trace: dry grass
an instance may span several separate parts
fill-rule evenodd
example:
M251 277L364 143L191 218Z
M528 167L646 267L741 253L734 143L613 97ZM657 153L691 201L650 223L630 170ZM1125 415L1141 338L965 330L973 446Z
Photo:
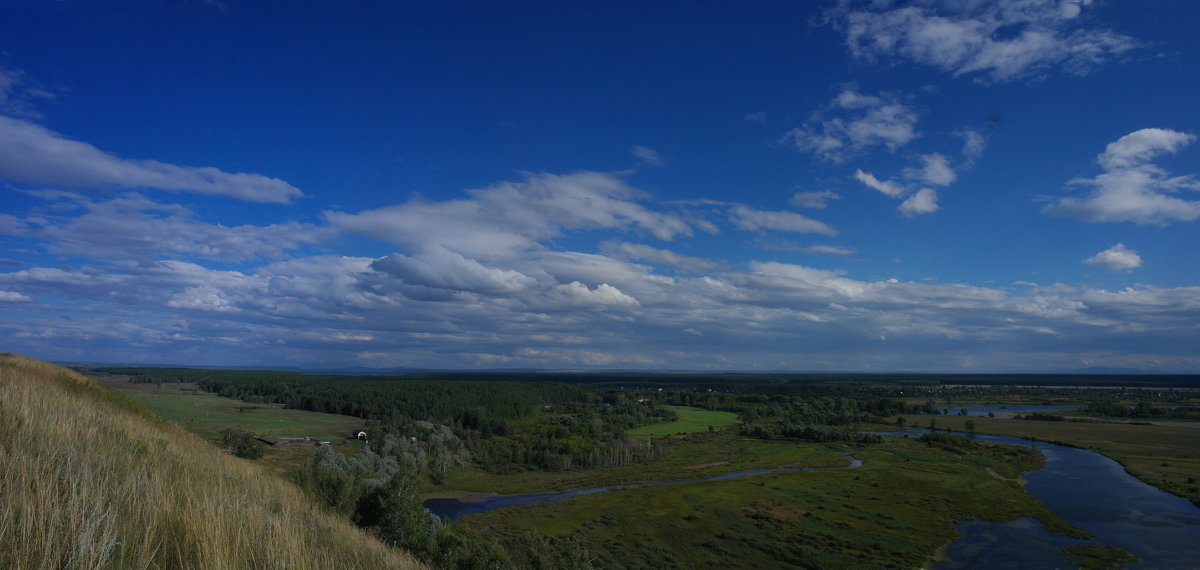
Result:
M371 536L313 504L295 488L250 463L225 454L207 442L150 413L126 397L72 371L24 357L0 353L0 567L18 569L55 568L397 568L420 567L407 554L390 549Z

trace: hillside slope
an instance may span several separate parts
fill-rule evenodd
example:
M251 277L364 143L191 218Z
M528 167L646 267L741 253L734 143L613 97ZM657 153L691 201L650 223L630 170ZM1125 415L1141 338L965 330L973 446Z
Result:
M311 502L296 489L251 463L229 456L203 440L154 415L126 397L72 371L25 357L0 353L0 568L415 568L421 565Z

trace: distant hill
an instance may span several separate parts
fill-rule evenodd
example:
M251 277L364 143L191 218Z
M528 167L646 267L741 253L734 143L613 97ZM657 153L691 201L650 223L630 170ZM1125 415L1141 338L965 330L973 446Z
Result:
M0 568L420 568L408 554L390 548L346 521L318 507L293 486L269 474L255 464L232 457L207 442L158 417L125 396L70 370L22 356L0 355Z

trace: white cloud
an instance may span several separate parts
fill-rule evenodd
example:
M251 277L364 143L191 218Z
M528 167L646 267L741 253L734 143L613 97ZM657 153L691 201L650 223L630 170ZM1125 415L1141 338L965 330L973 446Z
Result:
M639 304L637 300L614 287L605 283L598 284L594 289L590 289L584 284L577 281L556 286L553 291L553 296L567 306L575 307L593 305L620 306L638 306Z
M404 204L356 213L326 212L326 219L343 230L362 234L415 251L436 246L476 259L505 256L539 247L539 242L562 235L565 230L597 229L640 230L665 240L692 233L691 227L680 217L652 211L634 201L646 197L643 193L630 187L614 175L598 172L582 172L569 175L529 174L521 182L508 182L468 192L470 198L438 202L415 199Z
M815 233L829 235L836 235L836 230L824 223L793 212L783 211L770 211L753 209L743 205L736 205L730 209L730 220L738 228L749 231L770 230L803 233Z
M854 175L854 178L865 185L893 198L897 198L902 197L905 193L903 186L891 181L884 181L880 180L870 173L857 169Z
M1182 190L1200 190L1200 183L1192 175L1172 176L1164 170L1147 162L1165 153L1175 153L1195 140L1196 136L1166 129L1141 129L1109 144L1097 160L1106 172L1095 177L1071 180L1069 186L1092 189L1085 197L1065 197L1043 208L1044 213L1059 216L1074 217L1090 222L1131 222L1148 225L1166 225L1172 222L1200 220L1200 201L1183 199L1173 195Z
M36 117L40 115L33 109L38 100L51 100L55 98L53 94L31 82L24 72L18 69L12 69L0 66L0 114L18 117Z
M819 244L817 245L810 246L800 249L803 251L810 253L833 255L843 256L850 255L857 253L856 249L850 247Z
M1142 266L1143 261L1140 255L1135 251L1127 248L1122 244L1119 243L1114 246L1106 250L1100 252L1084 260L1085 263L1099 266L1114 270L1130 270Z
M9 291L0 290L0 302L15 303L31 302L32 298L25 294Z
M919 156L922 163L921 168L913 168L905 169L903 173L905 178L922 184L938 186L948 186L956 180L957 176L946 157L937 153Z
M1155 128L1144 128L1124 136L1107 146L1105 151L1096 159L1105 170L1128 169L1147 163L1152 159L1163 154L1174 154L1184 147L1195 141L1196 137L1193 135L1167 129Z
M611 240L600 243L600 249L607 254L615 257L627 259L634 259L672 267L687 273L705 273L724 268L727 264L703 258L683 255L669 250L655 248L647 245Z
M767 116L766 112L757 112L753 113L750 113L744 116L744 121L751 123L758 124L762 124L766 122Z
M85 197L69 193L33 193L52 201L53 215L33 216L23 220L14 217L0 218L0 234L16 235L44 240L48 250L54 253L109 260L126 259L152 259L167 256L180 256L229 261L242 261L261 257L278 258L286 252L329 242L335 233L332 228L294 222L264 226L247 225L232 227L210 224L195 220L193 211L183 206L153 201L133 192L106 201L92 201Z
M651 166L659 166L665 163L657 151L651 148L640 145L634 145L630 152L644 164Z
M838 193L828 190L824 191L798 192L789 199L789 203L796 207L800 207L818 209L823 209L827 206L829 201L833 200L842 199Z
M977 131L972 129L963 129L954 133L955 136L963 139L963 146L961 154L968 165L972 165L981 157L986 146L986 140L984 136Z
M847 46L854 57L871 62L907 60L957 75L976 75L997 82L1005 82L1057 68L1076 74L1083 74L1137 47L1139 43L1128 36L1106 29L1083 27L1079 12L1092 1L1073 2L1069 0L1000 0L993 2L934 0L897 6L890 2L863 2L844 0L831 13L832 19L845 33Z
M940 210L938 203L938 195L933 189L927 188L923 188L907 199L898 207L898 211L902 214L908 217L931 213Z
M810 152L825 160L833 162L841 162L875 147L881 146L893 152L907 144L918 136L915 126L919 118L916 112L893 94L867 95L857 92L853 86L842 90L825 109L816 113L802 126L785 133L781 140L793 144L802 152Z
M71 140L30 121L0 116L0 178L21 184L50 185L85 188L120 187L192 192L257 202L286 203L303 195L300 190L281 180L253 173L228 173L213 167L184 167L151 160L133 160L116 157L87 143Z
M533 279L517 271L485 266L479 262L443 248L434 247L412 257L401 254L393 254L371 264L373 269L396 276L409 285L455 291L464 291L489 295L511 295L536 285Z

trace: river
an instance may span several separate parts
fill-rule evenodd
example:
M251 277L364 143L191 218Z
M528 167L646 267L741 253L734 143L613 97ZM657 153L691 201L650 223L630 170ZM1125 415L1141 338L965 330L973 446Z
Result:
M1113 545L1141 557L1143 562L1131 567L1149 569L1187 569L1200 567L1200 509L1184 499L1162 491L1129 475L1119 463L1098 453L1060 445L1038 442L1031 444L1046 456L1043 469L1023 475L1025 489L1052 511L1071 524L1096 536L1099 542ZM1024 519L1002 523L966 520L957 526L962 537L944 549L945 560L934 565L937 569L1030 567L1039 568L1067 567L1069 559L1060 551L1068 545L1097 542L1070 539L1047 532L1035 521ZM1012 437L980 434L973 437L979 441L1030 447L1031 442ZM910 433L916 436L927 431L922 429Z
M1035 447L1045 455L1044 468L1024 475L1025 489L1052 511L1071 524L1096 536L1099 542L1067 538L1045 531L1036 520L1028 519L998 523L965 520L956 526L962 536L943 550L943 560L933 564L936 569L987 568L1066 568L1071 560L1061 551L1072 544L1103 543L1114 545L1140 557L1144 561L1132 567L1142 569L1177 569L1200 568L1200 509L1188 501L1155 488L1127 474L1120 464L1099 454L1085 450L1041 442L1033 443L1013 437L979 434L973 436L977 441ZM461 516L512 506L550 503L621 487L700 482L794 470L824 470L851 469L861 466L862 462L844 453L850 464L844 467L763 469L738 471L710 477L591 487L551 493L520 495L479 494L456 499L428 499L423 505L434 513L455 522ZM927 431L922 428L882 435L919 435Z

